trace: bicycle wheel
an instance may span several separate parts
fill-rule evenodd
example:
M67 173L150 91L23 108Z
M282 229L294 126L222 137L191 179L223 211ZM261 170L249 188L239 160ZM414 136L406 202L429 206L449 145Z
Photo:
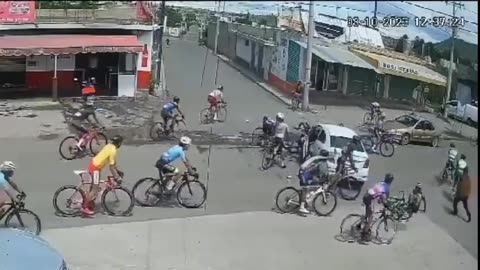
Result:
M394 146L392 143L383 141L385 142L383 142L380 143L379 148L380 154L385 157L389 157L393 156L394 152Z
M221 122L225 122L227 118L227 111L226 107L222 106L218 108L217 115L217 121Z
M392 242L397 230L397 222L396 222L390 217L385 217L377 224L376 233L376 239L379 243L380 244L389 244ZM391 234L391 236L382 236L385 234Z
M108 144L108 139L106 135L102 133L98 133L95 139L95 137L94 137L90 140L89 145L90 152L94 155L98 154L103 147L104 146Z
M364 136L360 136L362 144L364 145L366 151L368 152L372 150L374 143L371 136L365 135Z
M273 164L275 160L275 156L274 149L273 147L270 147L266 149L265 150L263 153L261 165L262 169L266 170L270 168Z
M291 213L297 210L300 206L300 193L296 188L292 187L285 187L278 192L275 200L276 206L279 211L283 213Z
M67 186L60 187L55 193L53 197L53 206L56 212L57 213L63 215L61 216L70 217L75 216L81 212L82 205L85 198L85 193L80 189L76 186L70 185L65 185ZM65 209L62 207L65 206Z
M23 230L28 231L37 235L39 235L41 231L41 222L38 216L33 212L29 210L25 209L15 209L7 215L5 222L5 226L9 228L15 228Z
M357 181L354 177L350 176L346 177L344 177L339 183L338 187L340 192L341 197L346 200L355 200L359 195L361 190L361 186L359 181Z
M337 200L336 196L333 192L329 191L324 191L326 192L321 192L317 194L313 200L313 207L315 212L320 216L327 216L331 214L335 209L337 204Z
M126 188L122 186L116 186L118 187L104 189L106 190L102 193L101 202L103 208L109 215L116 216L126 216L130 215L134 207L134 198L132 192ZM122 203L124 203L124 206L118 206Z
M69 136L65 138L64 138L60 144L59 147L59 152L61 157L66 160L72 160L76 158L79 151L78 150L77 145L79 141L75 136ZM66 147L66 151L62 150Z
M160 181L152 178L145 178L138 180L135 184L132 189L136 203L141 206L145 206L150 207L155 205L159 202L164 190L162 185Z
M365 113L363 117L363 122L364 124L368 124L372 123L373 119L372 115L370 114L372 113Z
M343 242L351 242L360 239L361 235L361 231L362 223L364 218L362 215L358 214L348 214L342 221L340 227L340 232L339 237L336 239Z
M251 144L254 146L263 146L264 142L264 136L262 127L258 127L254 129L251 136Z
M211 123L212 119L212 117L211 112L209 108L205 108L200 111L200 123L202 124L206 124Z
M161 122L155 122L151 127L149 131L149 135L152 140L156 141L160 140L165 131L164 132L163 123Z
M207 193L204 184L196 180L194 181L184 181L179 187L177 191L177 200L179 204L186 208L197 208L201 207L204 203L206 199ZM195 203L191 203L191 201L195 201L193 197L200 197Z

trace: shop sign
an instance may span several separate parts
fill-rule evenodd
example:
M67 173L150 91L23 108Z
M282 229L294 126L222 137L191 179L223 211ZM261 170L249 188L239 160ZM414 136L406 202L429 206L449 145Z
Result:
M383 69L392 70L398 72L406 73L411 74L418 75L418 70L411 68L397 65L393 64L386 63L382 63L382 67Z

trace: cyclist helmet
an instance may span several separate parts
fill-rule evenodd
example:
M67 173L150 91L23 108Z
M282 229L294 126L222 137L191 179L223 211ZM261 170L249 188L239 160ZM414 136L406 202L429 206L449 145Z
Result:
M11 161L4 161L0 166L0 170L6 172L11 171L9 172L13 172L16 168L16 165Z
M450 146L451 148L455 148L455 144L454 143L450 143Z
M218 90L223 91L224 89L222 85L219 85L217 88Z
M381 112L381 115L380 115L382 119L385 119L386 117L386 113L385 112Z
M371 103L374 107L380 107L380 104L378 102L375 102Z
M187 146L191 144L191 140L190 138L186 136L182 136L179 141L180 144L183 145Z
M276 114L277 119L284 120L285 117L283 113L279 112L278 114L277 112L277 116Z
M458 163L458 168L462 170L466 168L467 166L467 165L466 161L462 160L459 160Z
M385 175L384 182L389 184L393 182L394 178L393 174L389 173L388 173Z
M175 103L179 103L180 102L180 98L176 96L173 98L173 100Z
M467 157L463 154L461 154L460 159L465 160L466 158Z
M112 139L112 144L116 145L118 147L122 144L123 140L123 137L119 135L115 135Z
M353 135L353 142L360 142L360 137L355 135L354 137Z

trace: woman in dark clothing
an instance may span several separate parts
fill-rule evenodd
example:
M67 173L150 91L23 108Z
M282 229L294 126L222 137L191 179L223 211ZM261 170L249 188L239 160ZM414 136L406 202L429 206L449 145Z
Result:
M471 192L471 183L468 171L468 168L465 168L463 175L463 176L460 181L457 185L457 188L455 193L455 197L453 201L453 210L452 214L455 215L459 214L458 213L457 208L459 202L463 202L462 203L465 209L467 216L467 222L471 222L471 214L468 207L468 198Z

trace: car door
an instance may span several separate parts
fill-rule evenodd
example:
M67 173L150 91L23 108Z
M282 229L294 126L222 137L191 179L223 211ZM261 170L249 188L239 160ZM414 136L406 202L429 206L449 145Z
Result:
M432 139L435 135L435 129L433 125L430 121L424 121L424 129L423 133L424 137L424 141L431 141Z
M416 141L422 141L422 139L424 135L424 125L425 121L422 120L418 122L413 128L412 134L412 138Z

